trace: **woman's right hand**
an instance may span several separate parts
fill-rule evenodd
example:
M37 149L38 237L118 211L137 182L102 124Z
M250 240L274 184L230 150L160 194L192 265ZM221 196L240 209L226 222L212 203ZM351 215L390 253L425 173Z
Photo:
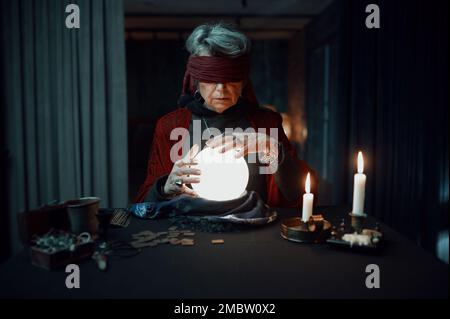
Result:
M195 157L199 151L199 147L196 143L189 151L185 157L181 159L174 163L172 170L169 175L164 186L164 195L168 197L173 197L178 195L185 194L195 197L198 197L198 194L184 184L199 183L201 179L197 176L201 175L201 171L199 169L191 167L198 164Z

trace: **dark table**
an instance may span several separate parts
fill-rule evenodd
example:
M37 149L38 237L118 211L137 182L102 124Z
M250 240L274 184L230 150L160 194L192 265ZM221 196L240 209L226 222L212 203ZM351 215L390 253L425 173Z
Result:
M64 270L48 271L31 265L29 253L26 249L0 266L0 297L15 298L304 298L448 298L448 266L389 227L380 223L385 236L388 241L386 247L380 255L369 255L337 250L326 245L299 244L282 239L280 235L280 223L282 218L297 215L296 210L278 209L279 217L277 221L267 226L246 231L217 234L196 232L194 246L174 246L169 244L146 248L141 254L132 258L112 261L107 272L100 272L92 259L80 262L80 289L67 289L65 285L66 274ZM110 238L130 240L132 234L143 230L164 231L170 226L169 220L145 220L133 219L128 228L111 230ZM380 289L367 289L365 283L367 274L365 270L368 264L377 264L380 269ZM349 209L333 207L320 207L314 210L322 214L335 225L347 213ZM223 237L225 244L213 245L210 240ZM375 225L375 219L368 218L367 225Z

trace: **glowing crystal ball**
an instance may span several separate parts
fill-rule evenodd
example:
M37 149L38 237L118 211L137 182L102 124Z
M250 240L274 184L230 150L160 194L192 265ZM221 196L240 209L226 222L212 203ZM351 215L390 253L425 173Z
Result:
M236 150L233 149L224 153L219 153L218 148L214 149L207 147L195 156L199 163L195 167L201 170L200 183L192 183L192 186L199 196L209 200L224 201L234 199L240 197L246 189L249 177L249 169L244 157L239 158L235 158Z

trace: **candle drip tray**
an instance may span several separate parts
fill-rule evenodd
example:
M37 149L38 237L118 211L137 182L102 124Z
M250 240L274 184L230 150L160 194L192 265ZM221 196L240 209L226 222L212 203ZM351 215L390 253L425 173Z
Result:
M281 235L284 239L289 240L294 242L305 243L321 243L327 240L331 233L331 224L320 215L313 215L307 223L303 222L300 217L295 217L282 220L281 227Z
M363 226L366 220L367 215L363 214L361 215L357 215L350 213L351 227L348 227L343 219L338 229L335 227L332 228L331 235L327 242L329 245L335 248L358 252L373 253L378 253L384 245L385 239L377 222L374 229L370 228L364 228Z
M370 229L362 229L361 233L346 233L336 234L332 233L331 237L326 241L330 246L341 249L358 252L371 253L379 253L384 243L383 237L382 233L376 230Z

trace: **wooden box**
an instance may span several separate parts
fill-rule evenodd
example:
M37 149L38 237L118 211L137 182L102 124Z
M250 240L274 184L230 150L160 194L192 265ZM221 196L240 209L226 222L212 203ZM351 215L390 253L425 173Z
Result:
M76 263L81 260L88 258L93 254L94 250L94 243L95 242L91 241L83 244L77 245L74 251L65 250L52 253L48 253L39 248L35 246L30 246L31 258L32 264L49 270L60 268L72 263Z

